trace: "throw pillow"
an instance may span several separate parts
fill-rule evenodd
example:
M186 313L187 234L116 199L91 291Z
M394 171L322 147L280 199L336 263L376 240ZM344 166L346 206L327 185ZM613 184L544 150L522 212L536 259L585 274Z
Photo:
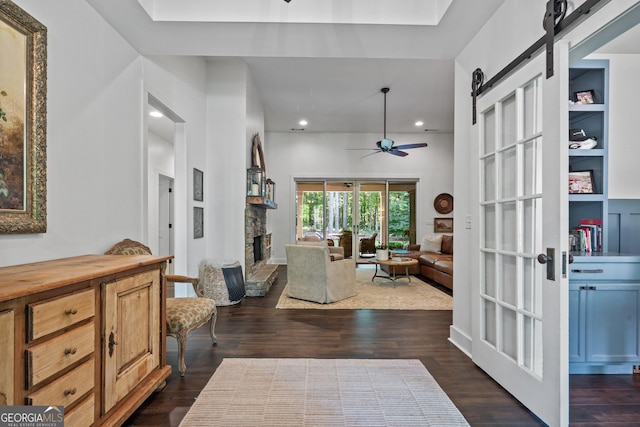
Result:
M430 235L426 235L423 239L420 246L420 251L423 251L437 253L441 253L442 239L442 235L435 235L437 236Z
M451 235L442 235L442 246L441 250L443 254L453 254L453 236Z

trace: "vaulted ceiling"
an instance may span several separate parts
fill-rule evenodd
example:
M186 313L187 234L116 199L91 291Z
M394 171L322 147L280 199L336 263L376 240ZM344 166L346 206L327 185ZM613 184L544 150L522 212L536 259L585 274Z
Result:
M234 57L246 61L264 104L265 112L265 131L284 131L304 127L307 132L381 132L383 121L383 97L379 89L389 86L387 128L389 133L425 131L448 132L453 131L453 91L454 59L490 16L503 4L504 0L294 0L287 2L281 0L87 0L98 12L143 55L192 55L210 59ZM309 121L306 126L298 125L300 118ZM425 123L417 128L414 123L420 119Z

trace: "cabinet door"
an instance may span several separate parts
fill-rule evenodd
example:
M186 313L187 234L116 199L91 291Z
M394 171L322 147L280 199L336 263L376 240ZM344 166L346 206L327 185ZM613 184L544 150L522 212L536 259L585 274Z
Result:
M0 360L3 360L0 364L0 406L9 406L14 405L14 340L14 310L9 310L0 312Z
M103 284L104 323L103 336L103 357L105 381L103 397L103 412L107 412L160 364L160 270L153 270L108 283Z
M585 362L585 330L584 326L585 316L585 293L583 285L569 284L569 362Z
M586 350L587 361L594 362L634 362L640 360L640 341L638 319L638 314L640 307L640 284L624 284L616 285L600 284L586 292L586 328L587 334L586 341L587 345Z

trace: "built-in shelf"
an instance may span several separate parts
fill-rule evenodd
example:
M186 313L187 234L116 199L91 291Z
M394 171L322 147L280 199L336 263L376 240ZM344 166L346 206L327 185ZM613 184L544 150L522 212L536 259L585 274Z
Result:
M261 206L267 209L277 209L277 204L273 201L261 196L247 196L247 203L249 204Z

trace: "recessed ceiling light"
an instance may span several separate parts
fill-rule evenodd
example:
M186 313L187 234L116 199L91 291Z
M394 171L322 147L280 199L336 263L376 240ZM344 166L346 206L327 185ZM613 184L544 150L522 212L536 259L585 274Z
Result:
M420 127L418 126L423 126L424 124L424 122L420 120L419 120L415 122L415 126Z
M304 126L306 126L308 124L307 120L302 119L302 120L299 121L299 125Z
M161 112L157 111L154 110L149 113L152 117L158 117L158 118L163 116L163 114Z

